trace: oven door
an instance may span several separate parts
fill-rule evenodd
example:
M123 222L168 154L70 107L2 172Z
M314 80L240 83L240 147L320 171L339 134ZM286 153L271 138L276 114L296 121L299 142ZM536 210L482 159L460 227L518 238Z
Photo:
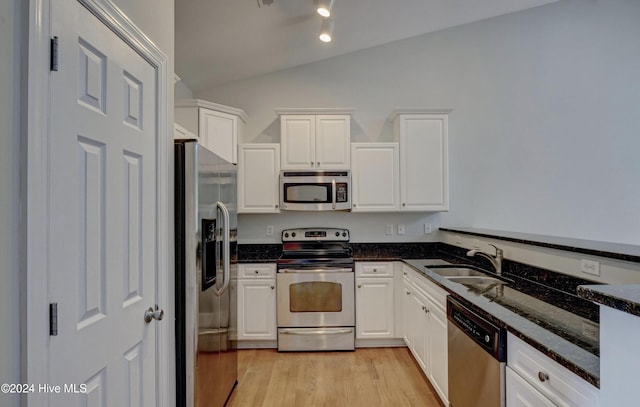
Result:
M288 268L277 271L277 313L278 327L351 327L355 326L354 274L351 268L335 268L305 269Z

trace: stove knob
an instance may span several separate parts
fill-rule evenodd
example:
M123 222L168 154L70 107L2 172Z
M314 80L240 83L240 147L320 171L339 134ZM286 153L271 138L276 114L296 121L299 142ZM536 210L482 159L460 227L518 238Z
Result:
M337 238L340 234L340 232L336 231L335 234Z
M296 233L294 232L292 232L291 236L295 238L296 237Z
M346 232L343 232L342 235L344 237L348 236L347 235Z
M284 237L287 238L289 237L289 233L287 232L285 232Z

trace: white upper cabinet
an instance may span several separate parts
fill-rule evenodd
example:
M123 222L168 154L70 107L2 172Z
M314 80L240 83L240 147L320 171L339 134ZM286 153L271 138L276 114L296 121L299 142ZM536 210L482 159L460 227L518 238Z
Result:
M445 211L449 210L448 187L448 111L431 112L427 111L419 112L415 110L409 113L397 111L393 114L394 130L400 146L400 203L402 211Z
M351 157L352 179L352 211L356 212L375 211L399 211L400 205L399 186L400 182L399 173L399 143L352 143Z
M280 169L280 145L275 143L255 144L243 144L239 145L238 170L238 213L279 213L279 194L278 181Z
M350 116L346 114L325 115L315 114L281 114L281 169L300 170L346 169L350 169Z
M198 99L180 99L175 101L175 121L188 131L196 135L201 144L226 160L233 163L237 163L237 149L238 141L241 137L247 117L243 110Z

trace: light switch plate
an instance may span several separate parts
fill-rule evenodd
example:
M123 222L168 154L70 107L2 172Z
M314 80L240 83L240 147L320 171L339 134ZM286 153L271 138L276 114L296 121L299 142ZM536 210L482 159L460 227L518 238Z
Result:
M405 233L405 225L403 224L398 224L398 235L404 235Z

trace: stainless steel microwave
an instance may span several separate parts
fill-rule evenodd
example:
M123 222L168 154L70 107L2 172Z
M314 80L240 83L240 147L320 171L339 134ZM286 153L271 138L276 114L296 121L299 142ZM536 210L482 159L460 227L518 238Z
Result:
M280 175L280 185L281 209L287 210L312 211L351 210L350 172L345 170L333 171L297 171L283 170Z

